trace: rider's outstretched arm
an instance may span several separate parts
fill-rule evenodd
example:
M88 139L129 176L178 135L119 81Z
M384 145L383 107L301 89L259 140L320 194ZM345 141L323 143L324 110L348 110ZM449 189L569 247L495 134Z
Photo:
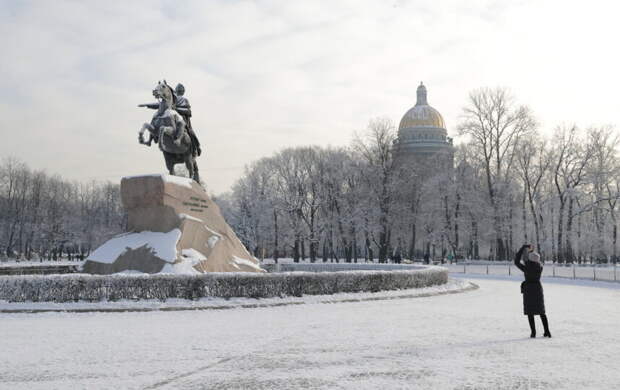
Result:
M145 107L151 109L159 109L159 103L150 103L146 104L141 104L137 106L139 107Z

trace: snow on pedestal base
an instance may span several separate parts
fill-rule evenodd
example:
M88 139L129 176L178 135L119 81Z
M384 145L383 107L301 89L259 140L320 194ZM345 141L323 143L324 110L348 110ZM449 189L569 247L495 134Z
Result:
M265 272L260 267L257 259L250 254L225 221L218 207L208 196L202 187L190 179L165 175L149 175L123 178L121 182L121 195L123 204L128 213L128 228L130 232L114 237L95 250L86 260L83 269L85 273L106 274L130 271L136 271L148 273L191 273L218 272Z

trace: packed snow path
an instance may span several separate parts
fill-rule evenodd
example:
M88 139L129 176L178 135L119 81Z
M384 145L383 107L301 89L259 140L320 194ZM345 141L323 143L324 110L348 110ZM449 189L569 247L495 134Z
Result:
M13 389L97 388L136 389L548 389L593 389L616 388L620 387L620 371L618 367L620 336L620 285L567 281L544 283L548 313L553 339L530 339L527 321L522 312L519 282L515 279L500 280L466 275L481 288L467 293L420 298L329 304L314 304L248 309L163 312L0 314L0 388ZM543 329L537 317L539 334Z

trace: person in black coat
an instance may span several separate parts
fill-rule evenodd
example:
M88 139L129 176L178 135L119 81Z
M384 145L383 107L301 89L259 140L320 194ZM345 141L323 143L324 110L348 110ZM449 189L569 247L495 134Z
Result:
M521 285L521 292L523 295L523 300L524 314L527 315L531 331L530 337L535 338L536 334L534 316L539 315L542 321L544 328L544 337L552 338L549 330L548 321L545 311L544 296L543 289L540 280L543 268L540 259L540 255L533 251L533 245L527 244L522 246L516 255L514 260L515 266L524 272L525 280ZM523 256L524 262L520 263Z

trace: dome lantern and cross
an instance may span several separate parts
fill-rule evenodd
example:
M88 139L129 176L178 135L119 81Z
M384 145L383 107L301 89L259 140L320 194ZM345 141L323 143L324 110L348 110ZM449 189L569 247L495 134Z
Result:
M425 126L445 129L445 123L443 118L439 112L428 104L427 95L427 90L423 83L421 82L417 89L417 100L415 106L408 110L401 120L399 127L399 131L406 128L420 127Z

